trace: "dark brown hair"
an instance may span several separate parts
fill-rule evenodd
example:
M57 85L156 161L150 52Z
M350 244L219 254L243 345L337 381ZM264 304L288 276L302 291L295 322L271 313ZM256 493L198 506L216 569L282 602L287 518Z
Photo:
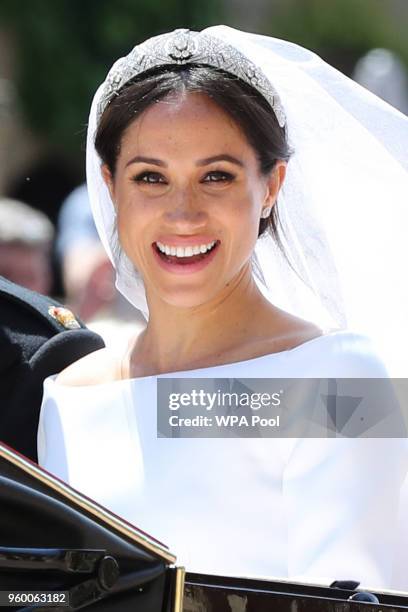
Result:
M205 94L230 116L242 130L255 151L259 161L261 174L267 175L271 171L278 160L289 160L291 152L288 142L286 129L280 127L274 112L270 105L259 92L236 77L221 70L201 65L184 65L182 66L162 66L146 73L125 85L109 104L102 115L95 138L95 148L103 163L107 165L112 175L115 174L116 163L120 150L122 136L127 127L151 105L171 95L188 92ZM277 204L274 204L270 217L260 220L258 237L269 229L282 252L284 250L278 232L279 221Z

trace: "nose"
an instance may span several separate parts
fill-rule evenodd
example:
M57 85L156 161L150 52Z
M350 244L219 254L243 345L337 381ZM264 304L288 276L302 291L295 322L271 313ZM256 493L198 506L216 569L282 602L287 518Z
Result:
M181 231L190 232L205 225L207 218L207 213L202 202L199 197L195 194L191 188L185 188L177 192L171 202L169 202L164 214L165 221Z

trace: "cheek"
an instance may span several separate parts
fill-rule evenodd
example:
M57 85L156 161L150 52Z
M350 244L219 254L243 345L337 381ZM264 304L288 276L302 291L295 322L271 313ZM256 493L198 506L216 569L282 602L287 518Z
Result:
M128 258L143 277L147 274L152 264L151 258L153 257L151 246L160 224L161 211L160 207L151 202L145 202L141 196L135 199L134 195L124 200L120 201L117 211L116 223L118 247L125 253Z
M261 206L256 196L250 192L246 192L236 197L229 208L228 213L225 217L225 224L229 226L237 248L243 250L253 249L258 237L260 210Z
M143 202L143 198L136 198L131 194L128 195L118 200L116 221L119 237L121 241L128 241L145 233L155 218L155 207L150 204L150 206Z
M143 217L140 213L137 206L130 202L123 202L123 199L118 206L116 220L116 229L117 239L120 247L128 257L131 260L135 263L135 258L137 261L138 246L141 242L141 238L143 234Z

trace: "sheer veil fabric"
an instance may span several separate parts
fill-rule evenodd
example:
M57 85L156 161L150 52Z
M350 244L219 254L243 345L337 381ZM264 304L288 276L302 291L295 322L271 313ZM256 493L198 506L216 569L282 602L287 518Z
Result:
M259 238L254 256L254 271L260 288L274 304L296 315L315 322L323 327L351 328L372 337L392 376L405 376L408 366L404 354L408 341L408 286L405 267L408 260L408 121L407 117L337 71L312 52L290 42L235 30L225 26L214 26L203 32L230 44L261 68L278 92L286 113L289 139L294 154L289 163L286 181L278 200L285 250L296 272L285 261L270 235ZM103 90L100 86L94 97L89 120L87 148L87 176L90 199L99 235L117 271L116 288L148 318L148 310L142 278L123 253L119 254L116 247L114 208L100 171L100 160L94 148L94 139L97 122L97 106Z

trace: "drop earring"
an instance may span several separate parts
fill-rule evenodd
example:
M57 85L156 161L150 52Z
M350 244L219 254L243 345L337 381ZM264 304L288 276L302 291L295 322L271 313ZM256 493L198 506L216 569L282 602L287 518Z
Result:
M271 206L264 208L261 214L261 218L265 219L268 218L271 212L272 208Z

